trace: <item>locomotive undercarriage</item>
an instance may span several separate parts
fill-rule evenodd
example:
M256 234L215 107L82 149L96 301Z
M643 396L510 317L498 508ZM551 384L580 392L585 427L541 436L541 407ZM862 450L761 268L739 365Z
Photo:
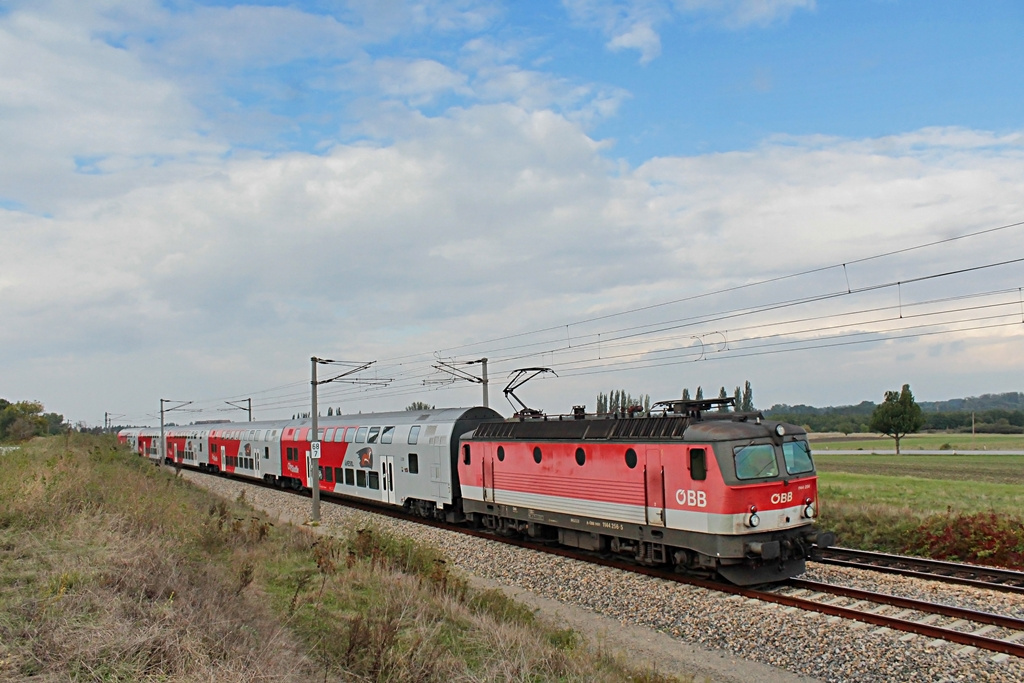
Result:
M805 560L810 558L817 541L829 544L832 539L821 537L812 526L773 532L731 536L706 534L645 525L636 525L471 501L465 501L465 514L470 523L507 535L519 535L595 552L618 555L647 566L671 566L677 572L700 576L718 576L736 585L748 585L780 580L798 575L805 570Z

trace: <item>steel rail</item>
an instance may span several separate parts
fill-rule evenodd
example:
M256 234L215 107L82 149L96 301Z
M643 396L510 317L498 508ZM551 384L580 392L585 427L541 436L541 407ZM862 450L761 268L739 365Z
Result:
M931 559L844 548L817 549L814 561L824 564L869 570L943 582L1020 594L1024 594L1024 572L979 565L963 564Z

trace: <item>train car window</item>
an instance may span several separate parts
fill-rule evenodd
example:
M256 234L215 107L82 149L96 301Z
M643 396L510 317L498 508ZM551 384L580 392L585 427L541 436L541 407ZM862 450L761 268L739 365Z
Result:
M773 444L758 444L736 447L734 449L734 459L737 479L756 479L777 476L779 472Z
M575 457L576 461L579 466L583 466L586 461L586 454L583 448L577 448L575 453Z
M264 459L269 459L269 447L264 446Z
M325 434L324 441L332 442L334 438L335 428L328 428Z
M418 434L419 436L421 425L415 425L410 428L409 435L407 441L408 445L416 445L418 440Z
M499 461L503 461L505 457L505 451L502 445L497 448L497 457Z
M262 430L256 430L255 436L254 440L263 440L262 436L263 434Z
M533 449L533 457L536 463L541 463L542 459L542 452L539 446Z
M324 475L324 480L329 483L333 483L333 471L331 467L321 467Z
M367 436L367 443L377 443L378 436L380 432L381 427L373 427L372 429L371 427Z
M361 427L356 431L355 438L355 443L364 443L366 439L367 427Z
M799 474L812 472L814 468L808 443L804 441L795 441L782 444L787 472L790 474Z
M628 467L631 469L635 468L637 464L637 455L634 449L628 448L625 454L625 461Z
M344 439L345 443L350 443L354 441L357 430L352 427L348 427L345 432Z
M354 470L351 468L345 468L345 484L350 486L354 485L355 479L354 474Z
M384 426L381 434L380 441L381 444L391 444L393 440L395 426Z
M325 435L326 429L324 428L319 428L318 431L318 436L317 440L321 442L325 440Z
M463 444L463 462L467 465L471 464L471 452L469 444Z
M408 469L410 474L418 474L419 469L418 466L418 453L408 453Z
M341 427L336 429L333 439L334 442L343 442L345 438L345 428Z
M379 478L380 476L378 472L374 471L371 471L367 473L368 475L368 485L370 489L379 490Z
M359 487L366 488L366 471L362 470L358 470L356 473L356 485Z
M333 468L334 473L334 477L337 484L341 484L343 481L343 473L342 468L337 467Z
M689 468L692 480L706 480L707 469L706 464L706 457L705 450L696 448L689 451Z

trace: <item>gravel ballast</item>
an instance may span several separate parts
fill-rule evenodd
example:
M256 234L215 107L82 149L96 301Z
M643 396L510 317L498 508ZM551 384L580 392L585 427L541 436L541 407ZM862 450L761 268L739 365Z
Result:
M334 534L370 524L436 547L479 584L507 587L509 593L580 630L595 644L630 653L640 667L664 658L660 671L690 673L715 680L802 681L1024 681L1024 660L849 621L608 568L351 509L325 501L321 505L321 531ZM811 563L805 578L944 603L1017 617L1024 617L1024 598L999 592ZM310 512L310 500L285 492L252 486L240 481L185 471L182 475L219 495L233 499L243 491L250 504L285 522L304 523Z

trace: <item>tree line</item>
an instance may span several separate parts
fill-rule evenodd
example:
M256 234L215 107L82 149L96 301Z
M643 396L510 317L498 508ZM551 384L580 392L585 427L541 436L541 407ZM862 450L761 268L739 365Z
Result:
M0 441L23 441L33 437L62 433L71 426L65 424L63 415L51 412L45 414L43 405L39 402L27 401L11 402L0 397Z
M971 410L949 410L935 411L933 405L966 404L987 405L976 399L960 399L956 401L938 402L921 402L921 431L946 431L964 433L1015 434L1024 433L1024 409L995 408ZM805 405L776 405L764 412L766 416L773 419L802 425L814 432L838 432L846 434L871 431L871 417L879 405L868 400L855 405L818 408ZM1010 394L1009 404L1017 394Z
M641 394L635 397L623 390L613 390L607 393L597 393L596 414L628 414L636 412L650 413L651 400L649 394ZM734 399L734 410L738 412L754 412L753 393L751 383L747 380L742 390L737 385L732 395ZM688 388L682 388L681 401L704 400L703 387L698 385L692 398ZM719 392L718 398L725 399L731 397L723 385ZM729 410L728 406L722 405L717 409L723 413Z

